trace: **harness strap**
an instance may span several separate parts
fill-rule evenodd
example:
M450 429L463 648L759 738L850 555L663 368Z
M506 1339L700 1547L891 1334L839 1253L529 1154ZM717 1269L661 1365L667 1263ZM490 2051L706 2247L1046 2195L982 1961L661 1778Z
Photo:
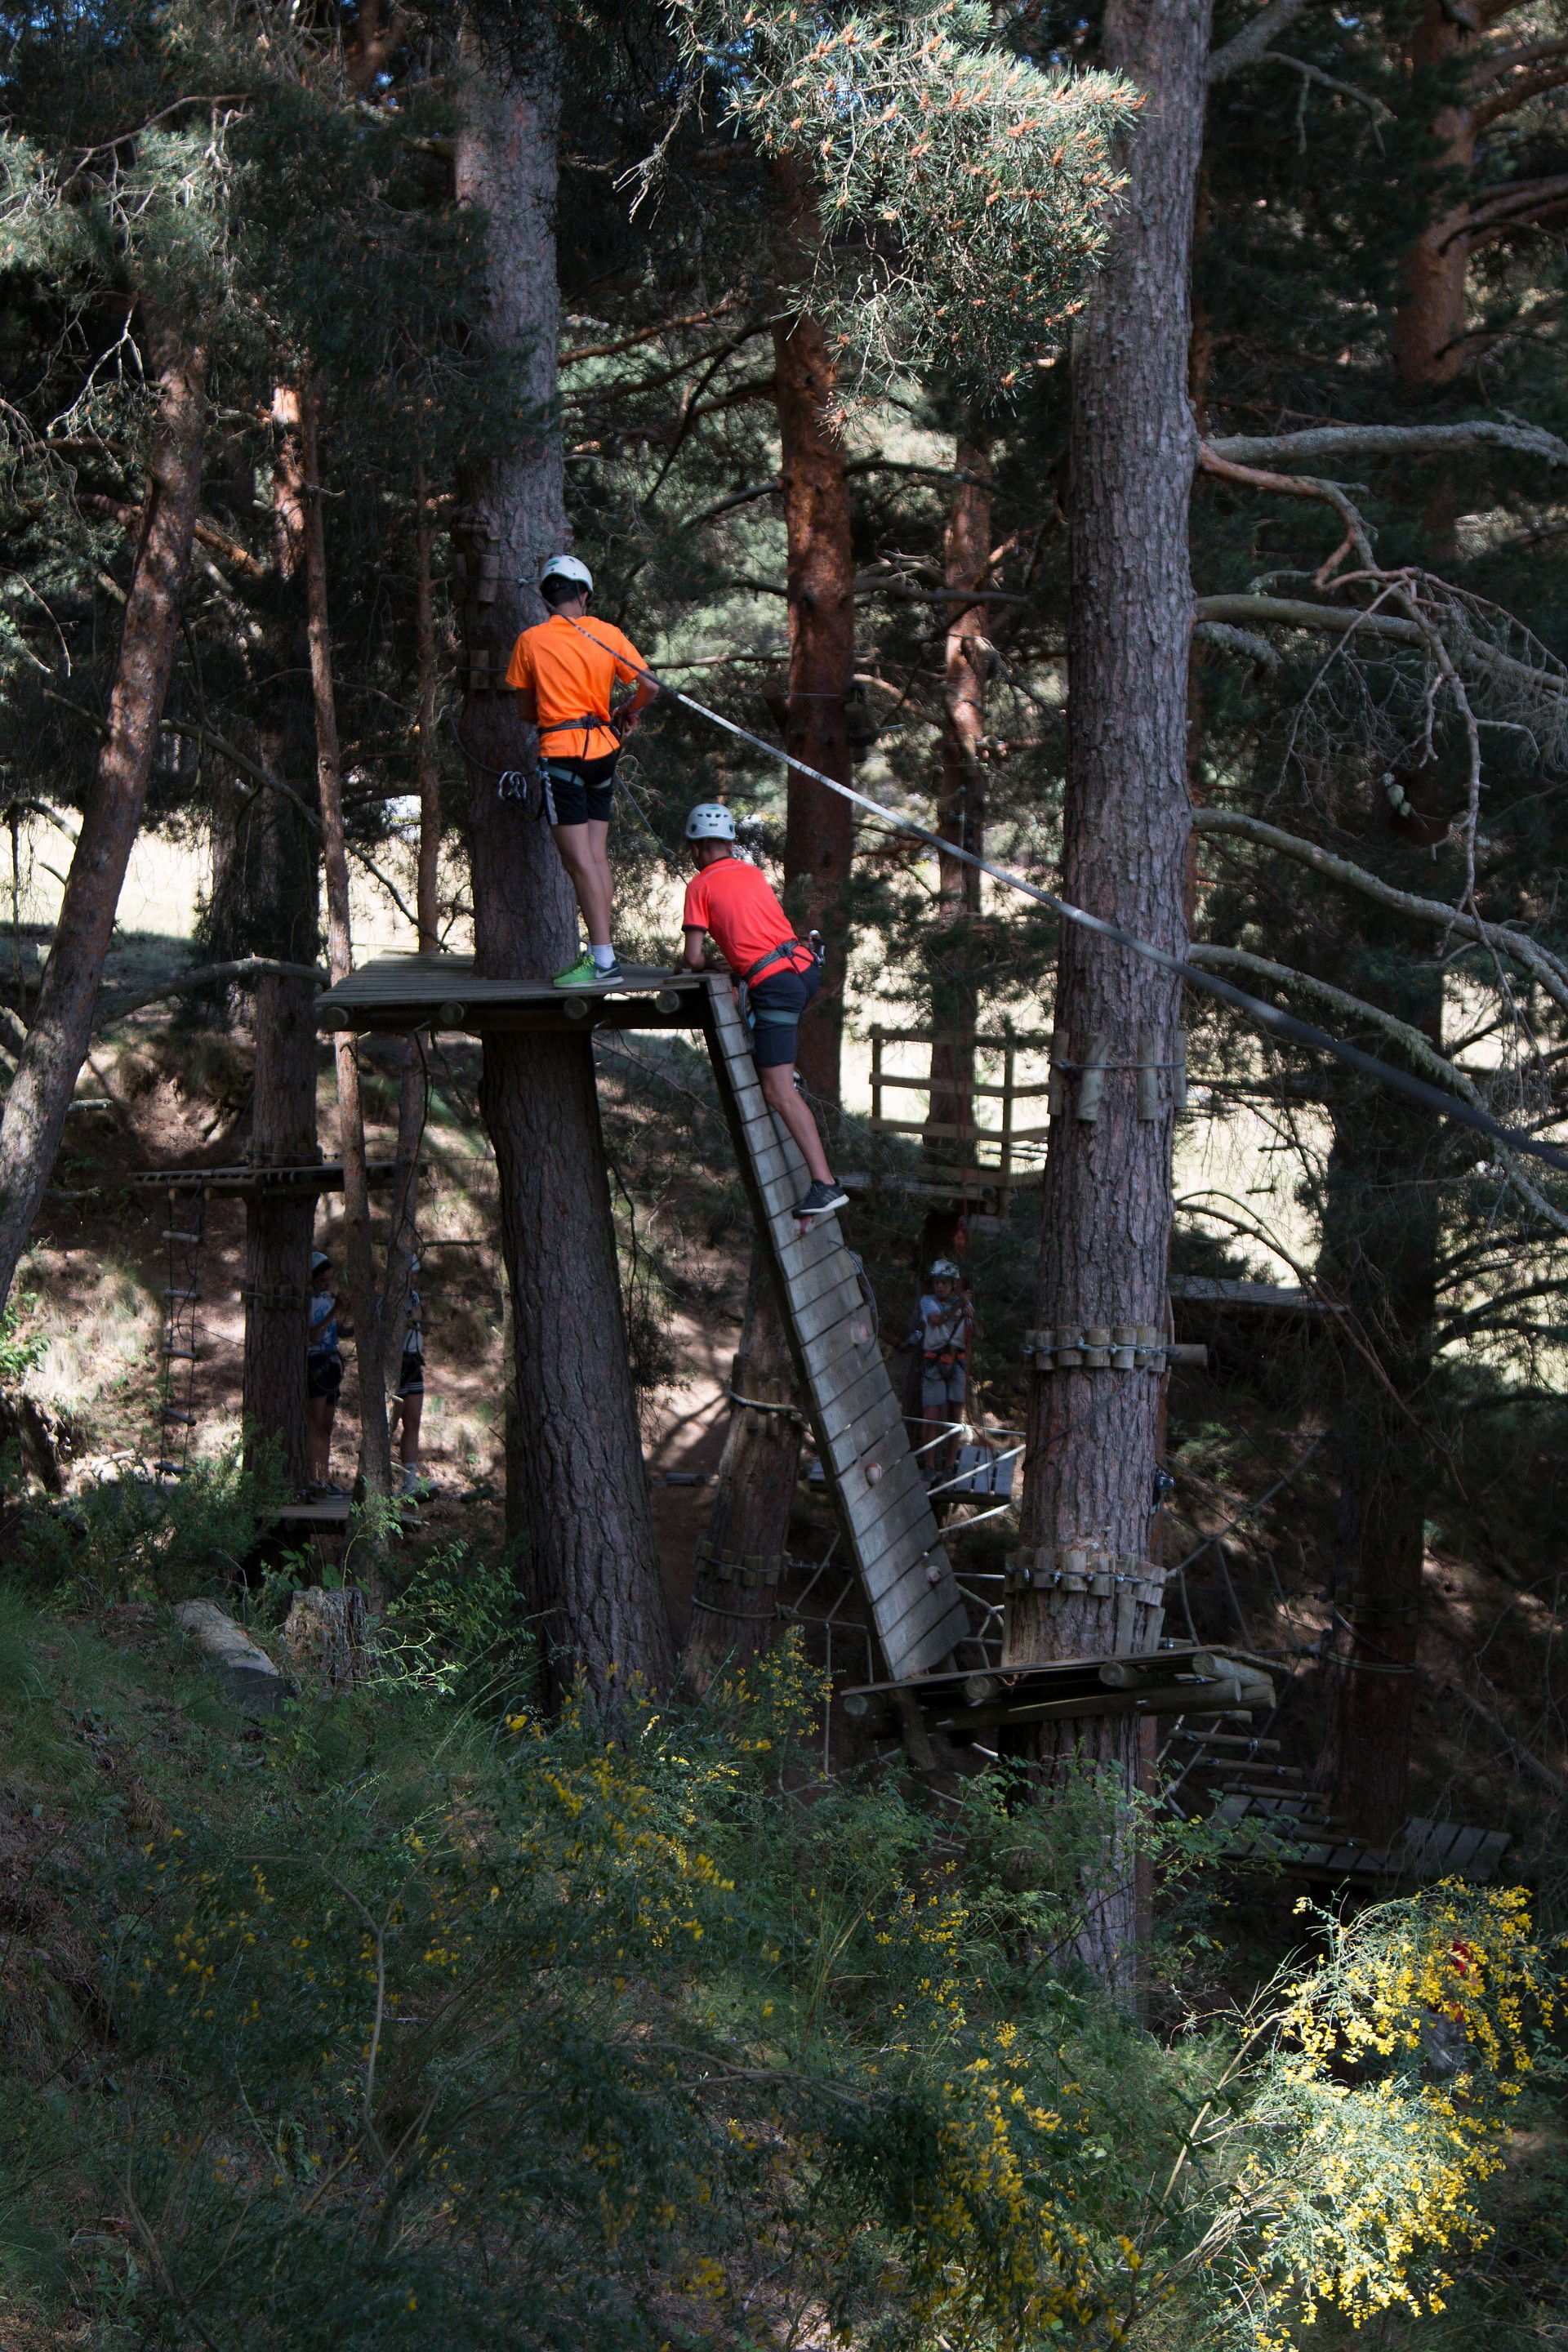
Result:
M810 948L794 938L764 952L741 977L741 986L748 988L772 974L774 970L786 968L797 971L805 968L795 961L796 952L806 959L806 967L816 961Z
M592 713L582 717L571 718L536 726L535 732L541 737L559 731L615 731L610 719Z

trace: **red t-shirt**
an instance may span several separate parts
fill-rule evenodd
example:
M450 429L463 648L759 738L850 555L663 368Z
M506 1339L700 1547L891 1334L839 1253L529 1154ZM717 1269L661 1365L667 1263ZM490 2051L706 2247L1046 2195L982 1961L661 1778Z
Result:
M732 972L741 977L762 958L794 937L793 929L775 894L757 866L733 856L715 861L698 873L687 887L682 920L683 928L705 930L711 936Z

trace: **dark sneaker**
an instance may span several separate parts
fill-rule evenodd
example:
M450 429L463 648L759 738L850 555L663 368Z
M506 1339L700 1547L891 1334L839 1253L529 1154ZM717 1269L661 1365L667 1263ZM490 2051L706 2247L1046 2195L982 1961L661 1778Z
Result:
M795 1206L794 1213L797 1220L828 1213L847 1204L849 1197L834 1179L827 1182L813 1181L805 1196Z

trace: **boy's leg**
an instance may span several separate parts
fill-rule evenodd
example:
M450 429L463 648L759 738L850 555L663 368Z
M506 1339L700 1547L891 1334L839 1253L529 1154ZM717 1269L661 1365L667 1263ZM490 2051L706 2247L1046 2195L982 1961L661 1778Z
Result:
M795 1087L795 1062L761 1067L757 1074L766 1101L780 1114L802 1154L814 1182L831 1183L831 1174L813 1113Z
M593 822L552 826L552 838L573 883L592 948L610 946L613 898L613 882L607 856L608 824Z
M423 1388L405 1393L401 1400L402 1414L400 1460L405 1468L416 1466L419 1456L419 1439L424 1395Z

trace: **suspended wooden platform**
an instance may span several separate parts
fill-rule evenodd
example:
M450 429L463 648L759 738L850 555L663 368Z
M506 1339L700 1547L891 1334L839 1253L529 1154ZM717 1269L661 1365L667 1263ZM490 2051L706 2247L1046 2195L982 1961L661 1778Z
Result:
M341 1192L344 1186L342 1162L323 1161L286 1165L240 1164L210 1168L180 1168L136 1172L125 1181L142 1190L205 1192L216 1194ZM395 1162L369 1163L366 1175L371 1188L384 1188L394 1181L396 1172Z
M907 1730L912 1708L925 1732L937 1731L959 1742L1005 1726L1118 1715L1206 1715L1268 1709L1274 1703L1274 1685L1251 1665L1214 1649L1184 1648L1065 1660L975 1671L929 1674L915 1682L896 1679L852 1687L839 1695L844 1712L873 1731L896 1735Z
M1231 1848L1233 1857L1244 1860L1249 1852L1279 1861L1288 1875L1316 1883L1380 1885L1392 1881L1427 1884L1450 1875L1482 1884L1489 1882L1510 1842L1509 1833L1412 1817L1395 1845L1382 1849L1336 1834L1316 1837L1310 1833L1323 1824L1314 1816L1312 1797L1237 1792L1222 1798L1210 1818L1231 1827L1250 1820L1268 1831L1268 1840Z
M812 1425L836 1511L888 1672L900 1680L943 1666L969 1633L969 1617L910 1447L900 1405L878 1345L875 1310L834 1215L799 1224L791 1212L810 1181L795 1146L766 1106L727 976L630 968L613 990L565 992L539 982L475 980L470 961L454 957L397 957L374 962L323 995L317 1003L322 1026L386 1034L431 1025L483 1035L495 1031L561 1034L589 1024L623 1029L699 1028L709 1045L720 1096L759 1234L768 1252L795 1366L799 1398Z
M472 959L447 955L398 955L374 960L321 995L317 1003L319 1024L328 1030L398 1034L417 1027L483 1034L492 1031L559 1030L563 1024L586 1024L623 1029L702 1027L710 980L702 974L626 965L614 988L566 992L542 982L477 978Z

